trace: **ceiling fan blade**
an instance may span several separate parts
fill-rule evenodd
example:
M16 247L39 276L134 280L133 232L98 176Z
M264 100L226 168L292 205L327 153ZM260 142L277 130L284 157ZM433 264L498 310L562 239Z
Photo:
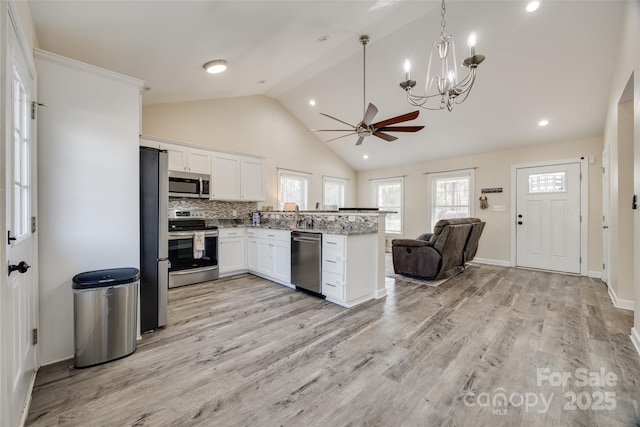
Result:
M360 136L355 145L357 146L362 144L364 140L364 137Z
M377 131L372 133L374 134L373 135L385 140L389 142L397 140L398 138L394 136L390 135Z
M363 118L362 123L367 126L371 124L371 122L375 116L378 112L377 108L374 104L370 103L369 104Z
M319 113L322 115L330 118L334 120L338 121L351 127L355 129L355 126L351 124L334 117L324 113Z
M351 133L334 138L331 139L324 142L329 142L342 138L356 134L356 132L351 132Z
M376 123L372 125L374 128L379 128L398 123L406 121L412 120L418 117L419 111L417 110L415 111L398 116Z
M344 132L353 132L353 130L351 129L308 129L308 131L313 132L331 132L335 131Z
M419 131L425 127L426 126L384 126L386 127L376 128L376 131L391 132L415 132Z

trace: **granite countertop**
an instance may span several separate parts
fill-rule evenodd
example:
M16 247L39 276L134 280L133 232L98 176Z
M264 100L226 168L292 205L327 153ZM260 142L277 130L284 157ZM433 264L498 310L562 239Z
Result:
M327 228L328 227L308 228L294 228L282 226L272 226L264 224L265 225L254 226L237 222L236 223L226 220L221 221L219 220L207 221L207 225L215 225L223 229L243 227L250 229L252 228L281 230L292 231L302 231L327 234L346 235L356 235L373 234L377 233L378 230L354 228L339 226Z

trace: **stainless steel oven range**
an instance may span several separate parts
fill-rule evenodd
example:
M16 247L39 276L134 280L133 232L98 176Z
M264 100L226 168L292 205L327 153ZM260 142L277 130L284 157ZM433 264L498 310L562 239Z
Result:
M192 219L188 217L182 217L178 219L169 219L168 248L168 255L170 263L169 274L169 288L216 280L219 274L218 263L218 227L212 226L207 227L204 219ZM203 237L203 250L199 250L196 241L198 237Z

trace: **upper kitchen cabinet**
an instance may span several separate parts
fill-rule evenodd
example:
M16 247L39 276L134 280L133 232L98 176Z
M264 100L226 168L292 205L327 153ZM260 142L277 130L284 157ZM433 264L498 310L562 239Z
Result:
M265 192L264 162L262 159L218 152L213 154L212 159L212 183L211 200L238 201L263 201Z
M211 171L211 152L205 150L165 143L160 143L160 149L167 150L168 154L168 169L172 171L189 172L210 175Z

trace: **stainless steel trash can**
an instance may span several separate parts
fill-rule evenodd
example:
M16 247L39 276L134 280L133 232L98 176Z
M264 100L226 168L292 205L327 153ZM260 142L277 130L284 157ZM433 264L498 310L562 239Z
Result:
M135 268L120 268L116 269L99 270L81 273L73 277L72 284L74 299L74 342L75 346L74 365L79 368L92 366L114 360L128 355L134 352L136 348L137 328L137 317L140 271Z

